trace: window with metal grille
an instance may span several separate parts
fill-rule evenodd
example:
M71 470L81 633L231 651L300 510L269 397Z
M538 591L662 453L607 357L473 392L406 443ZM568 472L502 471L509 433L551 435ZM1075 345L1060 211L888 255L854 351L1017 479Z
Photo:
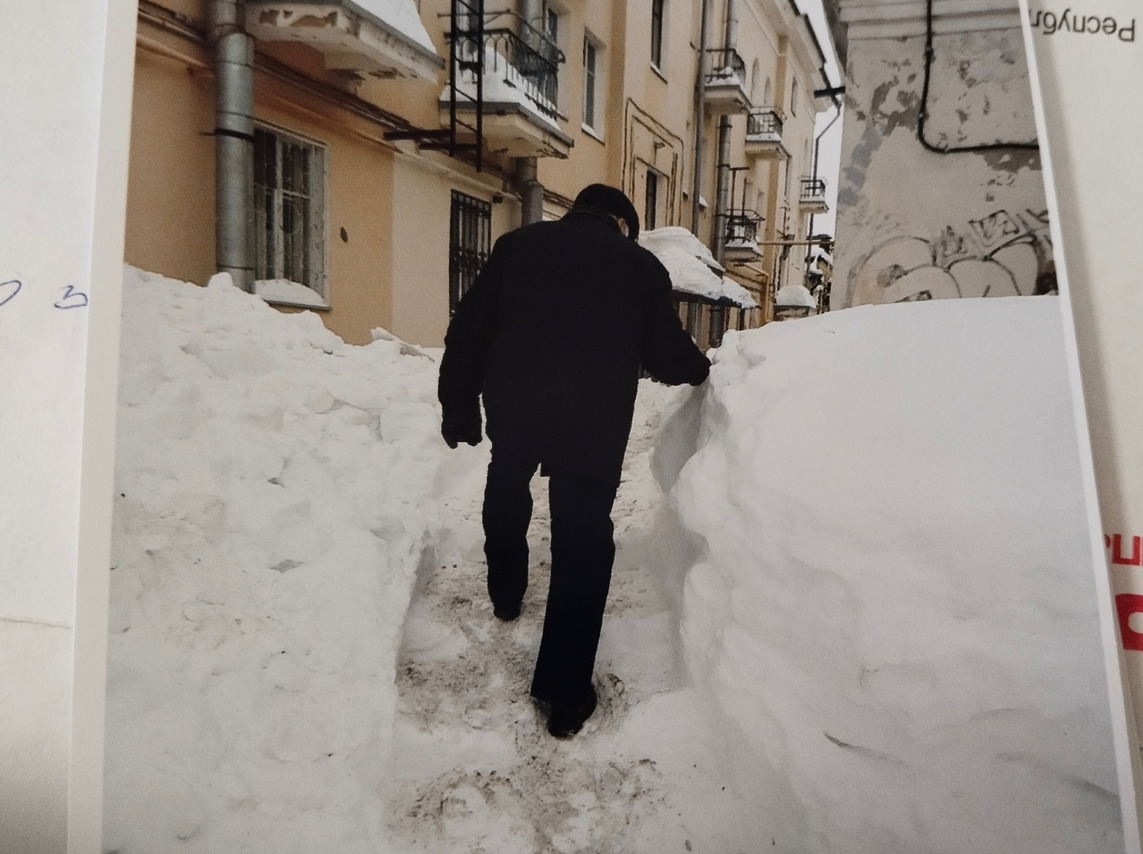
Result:
M326 294L325 261L325 170L326 154L324 146L288 134L278 130L260 126L255 128L254 145L255 279L260 280L276 280L292 282L312 289L324 298Z
M449 269L449 314L453 314L460 299L473 282L491 251L491 203L454 190L451 195Z
M665 0L652 0L651 15L651 61L656 68L662 68L664 24L664 6Z

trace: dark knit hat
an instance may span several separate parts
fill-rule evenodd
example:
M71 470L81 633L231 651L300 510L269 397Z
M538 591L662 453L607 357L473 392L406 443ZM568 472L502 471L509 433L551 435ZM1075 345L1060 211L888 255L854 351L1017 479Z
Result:
M633 240L637 239L640 227L639 216L633 204L621 190L604 184L595 183L585 187L577 196L574 202L575 208L592 209L606 213L624 221L627 225L628 237Z

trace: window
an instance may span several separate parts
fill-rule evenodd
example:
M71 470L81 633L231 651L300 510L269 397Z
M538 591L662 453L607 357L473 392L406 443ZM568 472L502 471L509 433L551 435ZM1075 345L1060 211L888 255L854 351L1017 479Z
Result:
M558 75L556 70L559 63L563 61L563 56L558 47L559 43L559 13L546 2L542 6L541 18L539 24L539 29L546 42L538 47L542 56L550 65L546 66L539 87L541 92L555 109L558 104Z
M491 251L491 203L454 190L451 195L449 261L449 314L453 314L461 297L472 284Z
M583 111L583 124L592 129L597 129L596 103L597 99L597 64L598 50L596 44L586 35L584 41L584 88Z
M662 68L664 25L664 8L665 0L652 0L651 15L651 62L657 68Z
M467 37L459 42L461 53L467 58L473 58L480 55L480 46L476 36L482 20L482 8L478 0L452 0L451 8L454 19L453 28L458 37L462 35Z
M798 82L796 79L792 81L791 92L790 111L792 115L796 116L797 102L799 94L799 89Z
M558 12L546 3L544 2L542 16L542 33L554 44L559 44L559 16Z
M325 146L265 127L256 127L254 137L255 249L255 280L282 280L302 285L325 297Z
M660 175L654 171L649 169L646 174L645 208L643 221L644 229L649 230L657 228L657 215L659 196Z

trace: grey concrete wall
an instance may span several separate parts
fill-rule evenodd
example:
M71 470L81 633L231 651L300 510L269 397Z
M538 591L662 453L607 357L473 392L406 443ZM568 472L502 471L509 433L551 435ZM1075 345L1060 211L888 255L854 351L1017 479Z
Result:
M839 182L836 252L831 308L919 299L1029 294L1052 255L1040 158L1037 149L1004 147L981 151L939 153L928 149L918 136L926 68L924 35L901 38L850 39L848 49L846 105ZM937 149L1036 143L1036 134L1028 70L1021 31L1015 28L935 35L924 131L925 142Z

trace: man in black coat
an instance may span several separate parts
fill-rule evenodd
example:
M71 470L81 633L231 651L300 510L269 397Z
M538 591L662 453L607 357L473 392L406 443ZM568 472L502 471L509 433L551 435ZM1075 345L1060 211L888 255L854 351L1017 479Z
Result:
M583 190L562 220L528 225L501 236L471 288L462 297L447 331L439 381L443 437L450 447L482 441L481 394L492 448L483 508L489 594L497 617L508 621L517 617L528 580L527 530L532 508L530 481L538 467L549 480L552 560L548 601L531 694L550 709L547 729L558 738L574 735L597 706L592 676L615 552L611 514L632 422L640 365L662 383L698 385L706 379L711 364L685 332L672 306L669 274L654 255L636 244L640 220L630 200L618 189L595 183Z

